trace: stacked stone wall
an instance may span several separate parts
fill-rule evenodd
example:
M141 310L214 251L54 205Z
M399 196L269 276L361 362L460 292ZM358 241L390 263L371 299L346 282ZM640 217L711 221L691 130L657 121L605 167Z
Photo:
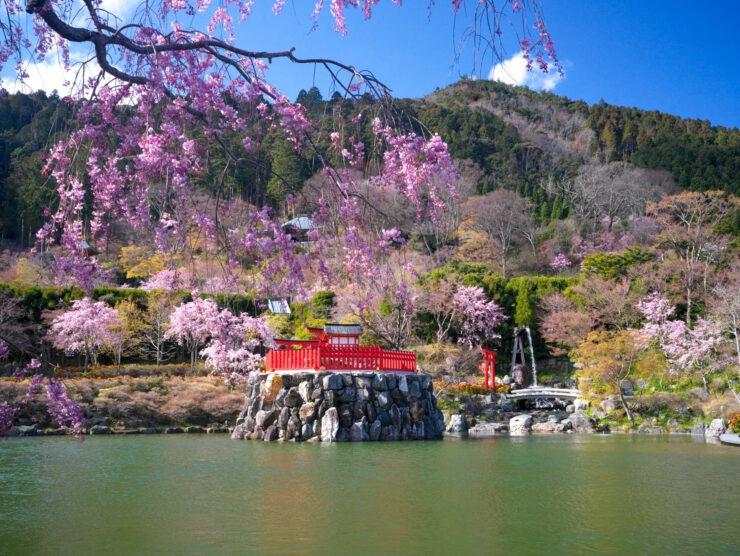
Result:
M248 381L245 403L231 437L236 439L340 442L344 441L429 440L442 438L444 419L434 396L431 377L427 374L375 372L320 372L316 373L264 373L252 375Z

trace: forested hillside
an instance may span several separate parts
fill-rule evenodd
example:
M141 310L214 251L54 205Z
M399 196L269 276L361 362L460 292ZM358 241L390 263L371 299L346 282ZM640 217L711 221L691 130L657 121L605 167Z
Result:
M475 193L484 194L497 189L511 189L533 201L539 221L564 219L579 201L563 184L575 179L580 172L614 177L603 169L616 162L625 162L645 170L664 171L666 175L652 174L645 178L664 186L671 180L682 189L696 191L719 190L740 194L740 130L713 126L707 121L683 119L663 113L609 105L602 102L592 106L549 93L540 93L492 81L464 81L421 99L398 100L396 109L407 126L439 133L449 145L454 158L473 161L481 170L475 174ZM0 99L0 236L18 241L24 233L24 246L43 221L43 208L54 204L54 186L40 173L44 153L73 123L75 107L56 97L39 92L32 95L9 95ZM315 157L298 155L282 134L267 128L249 156L259 164L234 166L221 173L225 156L219 148L211 151L210 167L220 170L207 172L201 179L204 189L222 188L253 204L280 207L288 194L300 193L304 183L321 166ZM360 113L374 111L370 101L354 103L342 99L338 94L325 101L316 88L299 93L298 99L324 127L318 145L329 150L329 131L358 125L367 145L373 145L370 117L356 123L351 120ZM234 145L240 144L241 137L229 138Z

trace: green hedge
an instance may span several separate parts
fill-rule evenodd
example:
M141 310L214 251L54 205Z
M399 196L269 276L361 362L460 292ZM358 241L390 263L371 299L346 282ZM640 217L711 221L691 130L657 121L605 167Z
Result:
M82 299L85 295L83 289L71 287L41 287L35 286L23 287L0 283L0 294L6 293L13 297L19 297L23 299L23 303L31 312L35 320L39 321L44 310L54 310L75 300ZM121 300L129 300L135 302L141 309L145 308L148 300L152 294L140 289L125 289L110 287L95 288L91 296L93 300L101 300L112 307ZM212 294L200 293L201 298L213 298L220 309L227 308L238 314L246 312L252 316L256 316L262 312L252 296L237 294ZM192 301L191 293L187 292L176 292L172 294L184 302Z

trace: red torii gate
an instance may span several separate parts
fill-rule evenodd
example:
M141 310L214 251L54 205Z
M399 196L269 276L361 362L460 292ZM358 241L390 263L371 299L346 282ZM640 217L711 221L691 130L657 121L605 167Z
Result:
M496 352L481 347L482 354L484 359L482 364L480 365L480 369L484 374L484 385L486 389L495 389L495 360ZM490 387L489 384L489 371L490 373Z

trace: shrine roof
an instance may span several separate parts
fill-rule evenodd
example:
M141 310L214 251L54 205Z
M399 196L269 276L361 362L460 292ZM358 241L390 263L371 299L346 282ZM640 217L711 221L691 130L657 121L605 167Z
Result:
M357 324L345 324L327 323L324 327L324 333L332 335L360 335L364 332L361 326Z

